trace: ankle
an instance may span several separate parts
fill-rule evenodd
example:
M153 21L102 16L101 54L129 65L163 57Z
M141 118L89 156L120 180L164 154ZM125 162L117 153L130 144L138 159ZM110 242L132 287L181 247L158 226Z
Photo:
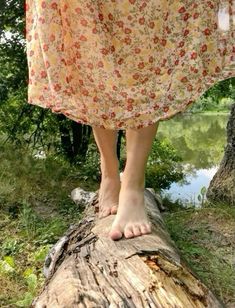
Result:
M114 160L114 161L108 163L101 160L100 166L102 179L119 179L120 181L119 168L119 162L118 160Z
M104 180L116 180L120 181L120 176L118 168L102 168L101 166L101 179Z
M122 189L134 190L137 191L144 191L145 187L145 182L144 180L134 179L133 178L131 179L126 178L122 177L121 183Z
M120 178L117 173L117 175L111 175L113 176L107 175L103 175L102 173L101 178L101 184L112 185L113 187L113 185L117 186L115 185L120 185Z

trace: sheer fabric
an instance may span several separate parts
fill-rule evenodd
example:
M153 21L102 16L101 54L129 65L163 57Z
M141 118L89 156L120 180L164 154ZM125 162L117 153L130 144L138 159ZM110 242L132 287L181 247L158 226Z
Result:
M192 104L208 89L219 81L235 76L235 0L212 1L168 0L106 0L102 1L92 0L59 0L52 1L26 0L26 37L29 74L28 83L28 103L51 109L54 113L62 113L76 122L111 129L122 129L146 127L160 120L167 120L179 112L183 112Z

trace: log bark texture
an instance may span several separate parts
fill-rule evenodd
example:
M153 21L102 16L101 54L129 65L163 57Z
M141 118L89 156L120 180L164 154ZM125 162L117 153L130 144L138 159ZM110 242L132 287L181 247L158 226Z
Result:
M45 261L44 271L47 281L40 295L34 301L31 307L42 308L57 308L87 307L91 308L102 307L112 308L119 307L138 307L181 308L208 307L215 308L224 306L198 278L181 258L178 250L168 233L157 204L162 208L160 201L152 189L145 189L145 200L149 217L152 223L152 234L130 239L122 239L118 241L113 241L107 236L114 217L113 215L102 219L97 219L97 209L98 203L97 193L86 193L78 189L74 194L78 193L77 202L83 201L86 205L83 219L76 225L72 226L51 250Z

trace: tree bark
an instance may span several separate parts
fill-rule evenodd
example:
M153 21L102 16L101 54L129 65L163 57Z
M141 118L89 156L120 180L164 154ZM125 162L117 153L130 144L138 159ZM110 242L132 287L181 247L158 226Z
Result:
M225 151L224 156L221 162L218 170L211 181L206 194L208 200L212 202L224 202L235 206L235 104L233 104L231 109L231 113L227 125L227 145Z
M149 217L152 223L152 234L130 239L122 239L118 241L113 241L107 236L114 217L113 215L98 220L96 214L98 206L97 192L93 193L85 192L79 188L70 193L73 200L80 204L85 204L84 218L76 225L72 226L51 250L46 259L44 269L47 281L40 295L34 300L32 307L40 308L105 307L135 307L186 308L203 307L212 308L223 307L223 305L189 268L185 261L181 258L178 250L167 231L159 209L163 209L158 196L150 189L145 189L145 200Z

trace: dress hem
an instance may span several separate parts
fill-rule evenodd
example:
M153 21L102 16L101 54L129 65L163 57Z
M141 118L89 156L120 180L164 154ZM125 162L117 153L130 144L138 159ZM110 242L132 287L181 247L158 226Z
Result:
M226 75L223 70L223 73L221 77L212 78L210 82L206 83L202 88L201 91L197 92L197 96L193 101L189 100L185 103L179 104L177 109L173 111L169 112L165 112L162 114L157 113L156 109L152 112L148 112L148 118L149 118L148 122L145 121L141 122L140 118L146 116L146 113L142 113L137 117L140 124L133 126L128 125L128 123L131 119L133 122L133 117L121 120L116 120L113 118L102 119L103 124L101 124L101 118L99 118L99 123L93 121L88 121L83 119L81 114L81 117L76 116L67 110L61 111L55 111L56 107L49 107L42 103L39 99L35 99L31 101L28 101L28 104L35 105L47 109L51 109L52 113L59 114L64 114L68 118L80 124L82 124L101 128L115 130L138 129L142 128L147 127L157 122L162 121L168 120L175 116L176 114L183 113L193 104L195 104L196 100L200 98L207 90L219 82L232 78L235 78L235 70L233 75L231 71ZM109 123L109 121L117 124L113 125Z

